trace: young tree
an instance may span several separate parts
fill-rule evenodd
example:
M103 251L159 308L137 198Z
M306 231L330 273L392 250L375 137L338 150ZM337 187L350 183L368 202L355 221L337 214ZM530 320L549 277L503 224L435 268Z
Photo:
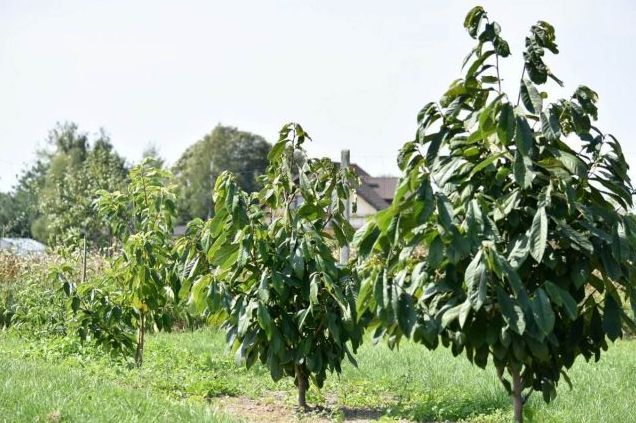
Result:
M159 168L153 158L147 158L139 165L130 170L130 182L125 192L117 191L113 192L99 191L96 206L100 217L106 221L123 246L123 253L113 263L113 277L123 282L125 294L137 313L137 321L133 322L138 330L137 346L135 360L138 366L142 365L146 326L153 323L160 329L167 329L171 327L170 315L164 312L166 307L175 299L175 294L180 288L177 278L173 271L173 223L176 215L174 188L171 184L171 174L167 171Z
M499 59L510 55L507 42L501 38L499 24L490 21L481 6L470 10L464 24L470 36L478 42L465 61L465 77L454 82L439 102L427 104L419 114L415 140L405 144L397 158L403 175L392 204L355 235L359 251L361 282L358 306L375 314L382 323L378 335L387 334L392 345L405 335L433 349L440 341L456 355L465 352L467 358L482 368L491 357L503 385L512 395L515 421L522 421L523 389L542 391L545 402L553 399L561 376L569 384L566 372L578 356L598 360L610 341L622 336L622 323L632 324L621 306L627 296L636 307L635 276L636 220L627 214L632 205L633 190L627 173L628 167L618 141L592 124L597 118L597 93L582 85L568 98L549 102L539 87L549 79L561 83L544 62L545 50L558 54L553 27L539 20L527 37L519 96L510 97L501 90Z
M293 377L298 388L298 405L306 408L306 392L310 379L319 387L323 385L327 371L341 372L341 363L345 356L355 364L350 348L355 352L362 340L362 328L357 323L353 290L355 285L347 266L338 265L332 248L348 244L354 231L344 217L345 201L354 188L355 176L349 168L339 170L329 159L306 159L303 143L309 137L298 124L288 124L282 128L279 139L269 154L269 166L262 180L263 189L250 195L240 189L237 179L230 172L224 172L217 180L214 192L215 216L207 222L196 221L190 225L188 237L181 241L180 251L186 258L186 268L193 279L192 298L199 309L214 312L220 309L225 312L224 325L227 330L227 341L250 368L258 359L267 366L274 381L286 376Z

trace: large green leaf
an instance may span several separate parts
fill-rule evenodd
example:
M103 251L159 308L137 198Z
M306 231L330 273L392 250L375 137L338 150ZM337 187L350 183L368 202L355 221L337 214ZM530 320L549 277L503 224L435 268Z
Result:
M302 279L304 275L305 267L304 256L301 248L296 248L293 253L291 257L291 264L295 274L297 278Z
M310 283L310 294L309 298L310 302L310 305L313 306L318 304L318 295L319 289L320 275L316 272L312 277Z
M268 274L267 272L263 272L260 279L258 291L258 295L261 302L266 303L268 302L270 297L269 292L269 279Z
M439 236L436 236L431 243L428 250L428 254L427 259L429 267L434 269L441 263L444 258L444 246L443 242Z
M569 318L573 321L578 317L578 307L576 302L572 296L569 292L550 281L545 281L545 287L548 294L553 303L557 304L558 306L562 306Z
M516 271L505 258L494 249L490 251L490 256L492 259L493 269L501 279L507 279L517 299L524 310L529 310L530 306L528 295L525 287L521 279Z
M474 167L472 169L469 176L471 177L492 164L501 157L503 156L503 152L498 154L492 155L483 160Z
M461 328L464 328L465 324L472 309L472 305L470 300L468 298L461 306L458 318L459 324Z
M517 151L515 155L514 162L514 176L517 183L521 188L526 189L530 187L535 175L532 169L532 162L527 155L526 157L518 151Z
M399 326L403 333L407 336L411 336L412 331L417 321L417 316L415 307L413 302L413 298L409 295L405 293L401 293L399 297L397 313L397 318Z
M534 142L533 132L526 119L521 116L517 116L516 121L515 141L517 148L518 153L521 153L524 157L532 155L532 150Z
M500 141L503 145L507 145L511 144L514 137L515 131L515 117L513 109L510 103L503 103L500 112L498 124L497 129L497 133Z
M520 92L523 103L527 110L531 113L538 115L542 112L542 105L543 101L540 94L534 85L531 81L527 79L523 79L521 83Z
M620 306L608 290L606 292L604 304L604 310L602 326L609 339L613 341L622 336L622 332L621 313Z
M525 261L528 256L530 252L530 243L529 238L527 234L523 234L515 238L512 242L512 247L508 255L507 259L513 269L518 270Z
M537 262L541 262L547 245L548 225L548 221L545 209L546 208L540 207L537 211L533 219L531 227L528 236L529 240L530 254Z
M519 201L519 196L520 192L518 188L509 193L504 196L500 198L495 202L493 218L497 221L507 217L518 205Z
M519 335L523 335L526 329L526 324L524 314L522 308L512 300L508 294L501 288L497 286L497 298L499 306L501 309L502 315L504 320L511 329Z
M549 336L554 328L555 320L555 316L550 302L548 297L543 289L540 288L535 291L535 295L531 302L534 321L543 334L545 336Z
M368 277L360 280L360 286L358 295L356 299L356 310L358 314L362 314L366 307L368 307L368 301L370 301L373 292L374 282L372 277Z
M450 307L443 312L441 316L441 324L442 328L446 328L453 322L458 319L463 306L463 303L455 306Z
M583 162L577 157L573 154L569 152L554 148L555 149L549 149L556 158L571 174L579 176L580 178L584 177L587 173L587 168Z
M266 333L268 339L271 339L272 333L272 321L271 317L267 308L263 303L259 303L257 313L257 318L260 326Z
M464 278L467 288L469 300L474 310L477 311L481 308L486 300L487 294L487 274L485 265L482 261L483 253L481 249L475 256L466 269Z
M471 37L476 38L478 31L482 18L485 14L484 9L480 6L476 6L472 8L466 16L464 22L464 26L469 33Z
M548 140L554 141L559 139L561 135L561 129L559 119L555 114L553 110L548 110L540 114L541 121L541 125L543 133Z
M561 236L565 239L572 243L575 248L578 246L585 252L589 254L593 253L594 248L589 238L589 236L574 229L570 226L564 223L560 223L558 226L558 230Z
M427 150L426 155L426 163L431 167L437 158L438 152L442 142L446 134L443 130L431 136L430 139L430 143Z

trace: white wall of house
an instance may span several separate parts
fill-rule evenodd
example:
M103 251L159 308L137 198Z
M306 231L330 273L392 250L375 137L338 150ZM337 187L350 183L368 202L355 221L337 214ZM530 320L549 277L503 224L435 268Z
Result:
M350 220L351 223L354 228L359 228L363 226L367 221L370 216L374 215L377 211L373 206L366 201L361 196L357 196L357 209L355 214L352 213Z

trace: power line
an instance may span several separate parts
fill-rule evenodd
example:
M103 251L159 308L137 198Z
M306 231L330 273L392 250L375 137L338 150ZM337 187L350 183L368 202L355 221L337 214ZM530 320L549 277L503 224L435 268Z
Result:
M24 164L25 163L14 162L1 159L0 158L0 163L6 164L14 166L23 166Z

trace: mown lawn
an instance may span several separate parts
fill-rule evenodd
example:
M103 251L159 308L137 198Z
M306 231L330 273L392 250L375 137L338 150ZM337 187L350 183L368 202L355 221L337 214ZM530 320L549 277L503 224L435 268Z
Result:
M268 404L282 404L291 410L295 399L293 383L289 380L274 384L265 369L259 366L248 371L235 363L233 357L226 353L222 335L211 330L191 333L162 334L149 337L143 369L137 369L91 352L69 354L68 345L49 341L27 341L12 335L0 334L0 421L116 421L120 422L151 421L229 421L233 418L218 412L219 398L228 396ZM343 420L352 414L420 421L508 422L511 416L509 401L491 369L484 371L473 366L463 357L455 358L446 350L429 352L417 345L403 343L399 352L391 351L383 345L373 346L369 342L358 353L359 370L347 364L341 377L331 377L322 391L312 388L308 399L314 404L321 404L331 410L322 419ZM599 363L578 362L570 373L574 388L572 392L564 383L560 388L557 400L545 405L537 393L531 398L528 409L535 422L636 422L636 383L636 341L622 341L613 345ZM252 416L255 421L260 421L259 416Z

